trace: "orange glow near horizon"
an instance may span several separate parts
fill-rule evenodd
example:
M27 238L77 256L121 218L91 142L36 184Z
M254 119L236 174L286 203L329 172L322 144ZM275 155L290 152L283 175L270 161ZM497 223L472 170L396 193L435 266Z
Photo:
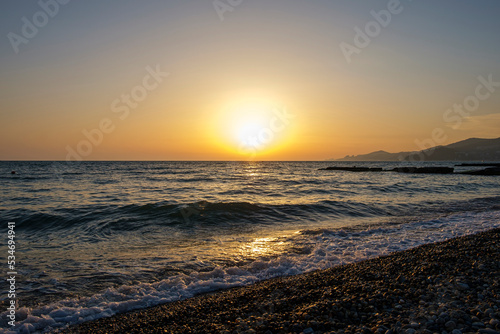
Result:
M211 137L216 147L232 155L237 160L257 160L291 146L297 139L294 135L297 127L295 121L296 115L291 113L284 107L277 107L272 104L267 102L254 100L237 103L232 104L221 110L216 117L214 117L211 129Z

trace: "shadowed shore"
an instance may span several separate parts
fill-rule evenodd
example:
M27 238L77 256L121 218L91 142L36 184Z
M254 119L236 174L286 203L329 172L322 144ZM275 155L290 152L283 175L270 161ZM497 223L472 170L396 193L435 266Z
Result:
M500 329L500 228L489 231L416 248L365 261L301 275L263 281L250 286L230 289L133 312L121 314L72 327L62 332L67 333L327 333L445 333L497 333Z

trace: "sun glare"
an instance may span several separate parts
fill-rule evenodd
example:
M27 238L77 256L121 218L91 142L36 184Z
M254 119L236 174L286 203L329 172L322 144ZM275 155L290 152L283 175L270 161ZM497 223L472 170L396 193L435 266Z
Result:
M235 112L235 118L233 126L233 137L236 144L258 148L263 148L269 142L265 142L259 139L260 134L265 130L266 126L266 113L259 109L246 111L246 110Z
M233 153L236 159L254 160L255 159L269 159L270 156L281 149L289 143L292 138L292 130L295 122L288 118L289 113L282 108L273 104L260 101L256 101L244 103L236 103L221 109L213 128L215 130L212 134L215 142L226 150Z

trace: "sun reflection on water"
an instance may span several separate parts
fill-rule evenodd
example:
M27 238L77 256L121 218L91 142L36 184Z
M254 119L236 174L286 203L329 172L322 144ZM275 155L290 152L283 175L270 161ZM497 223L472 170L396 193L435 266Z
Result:
M251 242L247 244L242 247L242 251L246 256L255 257L263 257L275 255L279 254L284 250L285 244L282 237L265 237L261 238L256 238Z

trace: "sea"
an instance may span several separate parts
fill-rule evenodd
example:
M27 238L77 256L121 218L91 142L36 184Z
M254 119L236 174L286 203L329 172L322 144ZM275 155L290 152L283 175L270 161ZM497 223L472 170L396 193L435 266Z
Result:
M264 279L298 274L363 260L422 245L500 227L500 177L453 174L407 174L392 172L355 172L318 170L330 166L380 167L387 169L406 165L454 167L456 162L411 163L389 162L136 162L2 162L0 166L0 241L2 287L0 295L0 333L41 333L111 315L187 298L206 292L251 284ZM14 240L15 265L8 268L9 240ZM8 316L12 299L16 306L14 327ZM12 289L11 272L15 272L14 297L8 292ZM474 167L455 167L457 172ZM13 230L16 236L9 239L9 230Z

